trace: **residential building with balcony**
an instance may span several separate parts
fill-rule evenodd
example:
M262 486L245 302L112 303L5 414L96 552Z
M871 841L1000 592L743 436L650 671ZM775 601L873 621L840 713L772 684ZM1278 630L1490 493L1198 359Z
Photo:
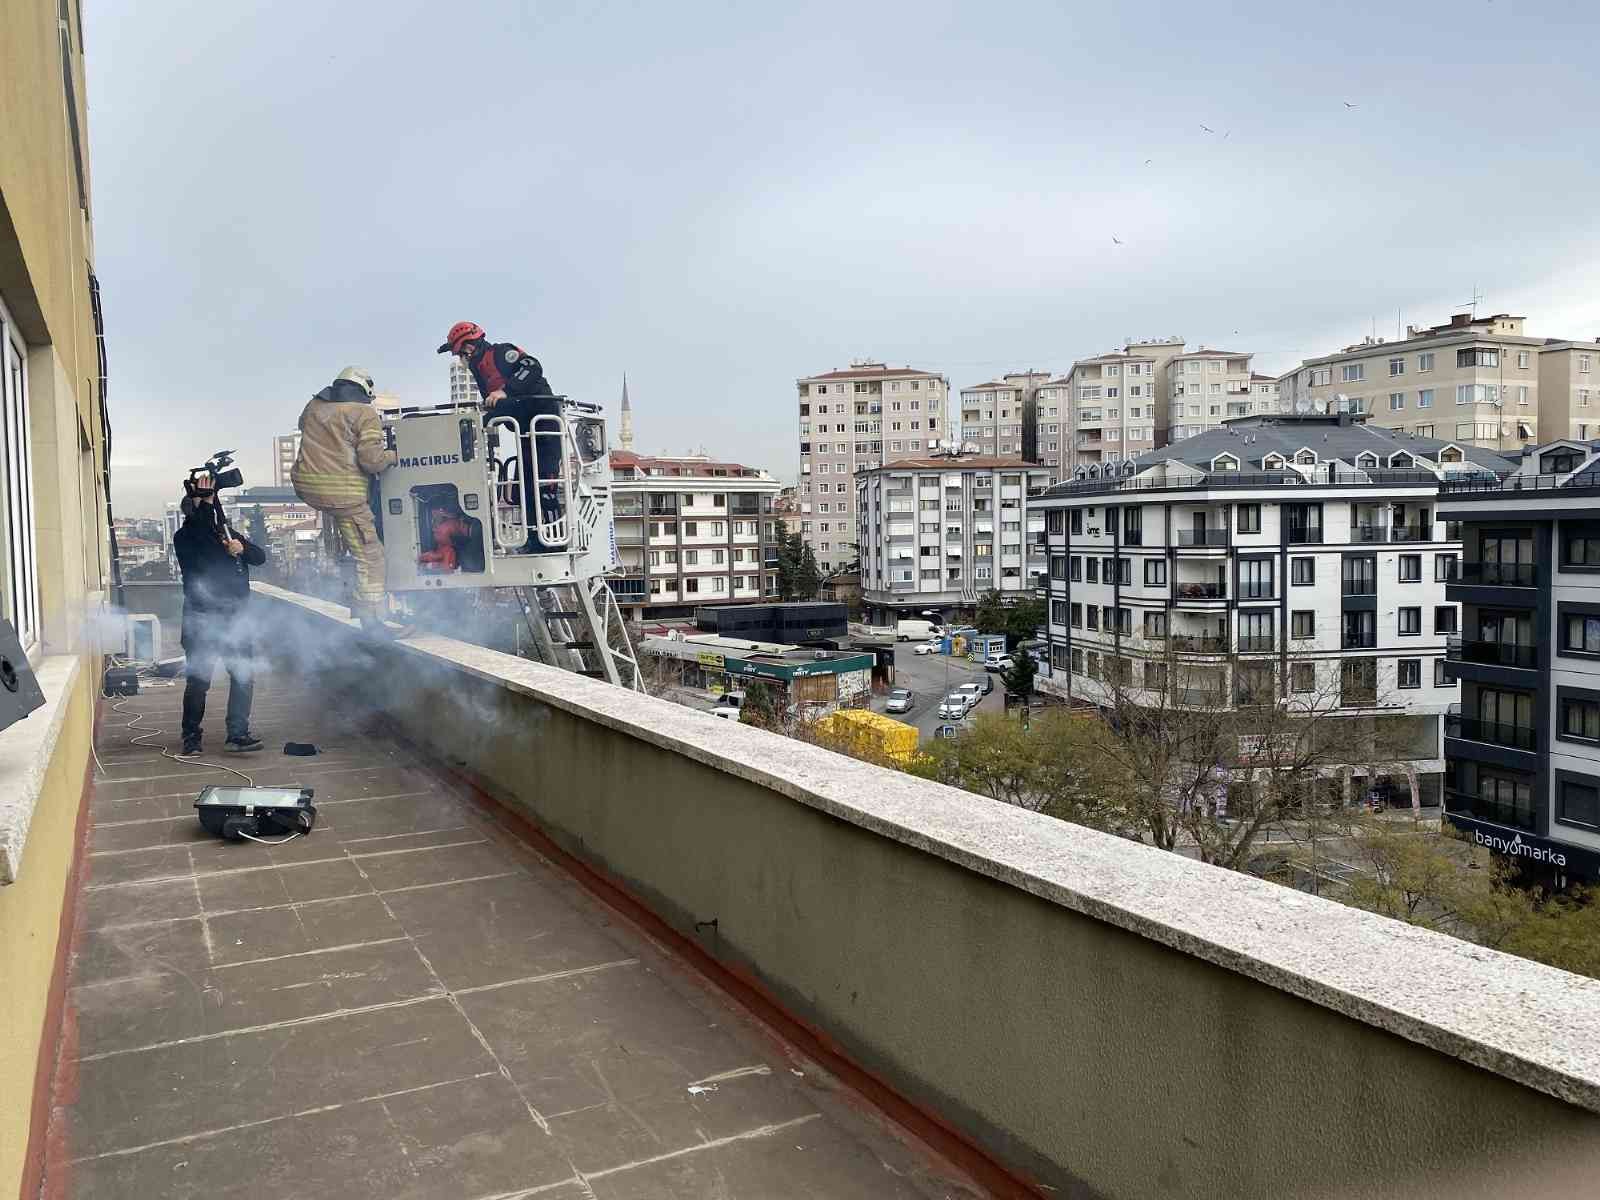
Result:
M1176 443L1221 427L1224 421L1237 416L1264 415L1254 412L1257 394L1258 378L1251 370L1251 354L1202 348L1173 355L1167 365L1166 398L1168 409L1167 442Z
M1444 669L1445 640L1458 632L1457 609L1445 596L1461 547L1435 510L1440 481L1465 473L1490 480L1511 464L1488 451L1394 435L1353 416L1235 418L1221 428L1121 464L1079 470L1080 477L1052 488L1035 503L1046 511L1049 571L1040 591L1049 599L1045 637L1052 672L1038 687L1069 699L1108 706L1118 683L1132 696L1181 707L1226 708L1262 693L1288 703L1297 695L1316 695L1332 713L1381 723L1405 745L1424 803L1438 803L1443 772L1440 723L1457 694ZM1174 661L1182 665L1183 679L1171 678Z
M1372 425L1508 452L1545 439L1600 434L1600 422L1588 414L1600 405L1600 344L1533 337L1524 332L1524 318L1503 313L1481 318L1458 312L1446 323L1429 327L1408 327L1405 338L1392 341L1373 337L1329 355L1307 360L1281 378L1283 410L1293 412L1355 411L1367 414Z
M1050 484L1050 470L1017 458L956 455L905 460L859 473L856 479L861 555L861 589L869 621L914 615L928 608L944 609L973 604L983 593L997 589L1004 597L1031 592L1034 575L1044 569L1044 514L1038 509L1036 496Z
M814 553L824 577L844 569L857 561L855 472L900 459L927 456L951 437L948 415L948 381L938 373L859 360L847 368L797 380L800 466L798 530Z
M1515 470L1499 481L1446 484L1438 501L1441 517L1460 524L1463 560L1446 593L1461 610L1461 630L1448 646L1445 669L1460 682L1460 702L1450 715L1445 732L1447 818L1478 843L1512 859L1528 878L1557 887L1600 879L1600 442L1553 441L1524 452Z
M452 405L472 405L482 402L474 377L471 372L458 357L451 355L448 360L448 368L450 401Z
M960 428L958 436L963 448L978 454L1003 457L1018 457L1030 462L1049 463L1045 456L1051 438L1042 435L1041 425L1059 424L1059 418L1052 423L1041 416L1039 398L1040 389L1050 381L1049 372L1027 371L1007 373L994 381L962 389L960 393Z
M619 604L631 619L687 615L698 605L761 601L777 595L777 532L773 504L783 485L761 469L700 457L649 457L614 448L611 452L614 523L621 572L609 581Z
M298 455L300 446L301 434L297 431L293 433L275 436L273 440L273 485L280 488L292 487L292 469Z
M1181 337L1127 343L1123 350L1076 361L1065 376L1051 382L1045 390L1056 393L1070 408L1063 408L1059 479L1067 479L1078 466L1126 461L1167 443L1167 363L1185 347Z

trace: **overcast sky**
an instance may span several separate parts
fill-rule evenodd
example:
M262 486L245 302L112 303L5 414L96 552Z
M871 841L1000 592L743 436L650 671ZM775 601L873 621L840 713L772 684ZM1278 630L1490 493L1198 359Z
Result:
M540 357L557 391L614 405L626 370L641 451L705 450L795 475L795 379L869 356L945 372L957 389L1015 367L1064 370L1073 359L1154 334L1257 353L1257 369L1275 372L1401 322L1438 322L1481 290L1484 310L1523 312L1537 335L1600 337L1600 171L1595 140L1594 3L1174 4L648 4L88 0L86 33L98 270L106 299L117 509L156 513L186 469L220 446L240 447L249 482L270 482L270 436L292 429L304 401L346 364L358 362L409 403L445 400L446 360L433 352L452 321L469 318Z

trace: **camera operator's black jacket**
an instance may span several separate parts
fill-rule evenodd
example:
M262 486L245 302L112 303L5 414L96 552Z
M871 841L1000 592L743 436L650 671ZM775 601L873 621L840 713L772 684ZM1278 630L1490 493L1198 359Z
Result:
M221 516L226 530L225 517L219 509L214 516L209 506L198 506L173 536L173 546L182 574L184 601L182 644L189 651L198 639L224 635L234 617L241 611L249 597L249 567L265 564L267 556L262 549L232 530L232 535L244 545L243 553L236 558L229 554L222 540L216 520Z

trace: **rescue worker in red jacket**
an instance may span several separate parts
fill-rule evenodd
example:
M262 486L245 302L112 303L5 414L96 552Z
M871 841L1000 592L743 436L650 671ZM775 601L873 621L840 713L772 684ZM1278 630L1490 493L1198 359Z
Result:
M561 416L561 400L554 395L538 360L512 343L491 343L482 327L464 320L453 325L438 352L456 355L471 372L485 404L497 416L513 416L527 433L536 416ZM562 450L554 438L535 438L539 479L556 480L562 469ZM560 516L560 488L548 483L539 491L546 521ZM528 438L523 439L521 469L525 487L531 488L533 462L528 452ZM524 550L537 554L561 548L546 546L532 527ZM527 493L531 527L533 520L533 495L530 489Z

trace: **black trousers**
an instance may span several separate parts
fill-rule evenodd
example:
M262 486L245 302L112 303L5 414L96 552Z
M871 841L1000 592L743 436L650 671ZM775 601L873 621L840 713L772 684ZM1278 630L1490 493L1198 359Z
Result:
M187 677L182 709L182 733L186 740L200 737L207 696L218 662L227 670L230 686L226 716L226 736L231 739L244 736L248 731L253 695L254 658L248 647L243 650L213 645L197 645L187 651L186 670Z

